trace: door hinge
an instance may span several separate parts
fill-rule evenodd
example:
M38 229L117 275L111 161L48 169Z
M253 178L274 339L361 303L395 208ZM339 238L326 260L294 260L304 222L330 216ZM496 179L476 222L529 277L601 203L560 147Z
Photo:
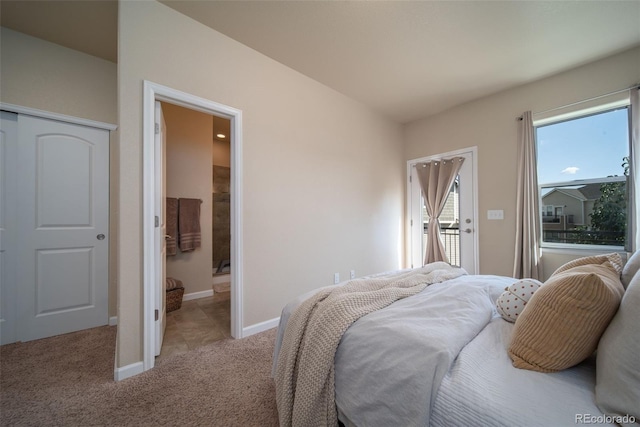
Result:
M159 134L160 132L160 127L158 123L153 124L155 125L155 134Z
M410 223L410 225L413 226L413 221L411 218Z
M154 223L156 228L159 227L159 216L155 216Z
M159 311L157 308L155 311L155 321L158 321L159 319Z
M412 183L412 175L410 175L409 178L410 183Z

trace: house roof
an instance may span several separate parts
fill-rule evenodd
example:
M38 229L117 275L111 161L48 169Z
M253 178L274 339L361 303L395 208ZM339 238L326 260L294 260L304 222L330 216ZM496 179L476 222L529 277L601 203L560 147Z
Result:
M640 45L638 26L640 1L554 1L412 1L176 1L162 0L165 5L246 45L376 110L401 123L428 116L474 99L537 80ZM0 18L3 26L113 61L117 60L117 1L24 1L2 0Z
M601 194L600 189L601 183L591 183L593 184L588 184L575 188L554 188L547 193L542 197L543 200L553 193L557 192L572 197L581 201L588 201L597 200Z

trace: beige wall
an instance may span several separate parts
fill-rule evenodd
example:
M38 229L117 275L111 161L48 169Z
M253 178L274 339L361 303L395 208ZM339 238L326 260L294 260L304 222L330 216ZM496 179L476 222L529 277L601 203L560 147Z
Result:
M117 67L114 63L51 43L5 28L0 28L0 101L6 103L82 118L113 124L117 124ZM117 230L117 200L112 193L117 185L117 132L111 132L110 157L111 190L110 205L110 268L109 315L114 317L117 312L116 282L117 278L116 268Z
M401 128L352 100L156 2L125 2L120 3L119 18L120 194L120 239L118 366L125 366L142 360L142 248L141 243L142 87L144 79L240 109L243 113L243 148L242 163L244 240L240 243L244 261L244 317L241 321L245 327L277 317L286 302L303 292L332 283L334 271L345 278L351 268L359 275L397 268L402 264L403 202L404 169Z
M413 159L472 146L478 146L478 164L480 273L511 276L513 268L515 236L516 158L516 117L529 110L535 113L562 106L612 92L640 82L640 47L600 61L526 85L462 105L434 116L407 124L405 128L405 160ZM504 209L505 220L487 220L488 209ZM543 262L548 261L550 268L545 265L545 272L547 276L554 271L552 265L556 265L555 254L548 253L543 256Z
M117 120L117 69L114 63L26 35L3 27L0 34L1 42L0 84L1 88L0 96L3 102L114 124Z
M166 156L166 197L202 199L200 216L201 236L201 247L191 252L182 252L178 249L177 254L167 258L166 271L168 277L173 277L182 281L185 288L185 294L212 290L212 165L210 160L212 155L212 119L210 115L163 102L163 113L167 127Z

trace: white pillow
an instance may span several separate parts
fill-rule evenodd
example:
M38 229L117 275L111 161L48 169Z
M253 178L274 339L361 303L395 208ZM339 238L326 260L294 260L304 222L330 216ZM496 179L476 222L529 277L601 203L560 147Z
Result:
M597 352L596 386L595 391L596 403L603 412L610 415L633 416L636 420L640 420L640 327L640 273L636 273L623 296L619 309L600 339Z
M621 281L625 289L628 287L632 279L640 269L640 250L638 250L629 258L623 268L621 275Z
M496 302L497 311L504 319L510 322L515 322L534 292L537 291L542 284L540 281L533 279L523 279L506 288Z

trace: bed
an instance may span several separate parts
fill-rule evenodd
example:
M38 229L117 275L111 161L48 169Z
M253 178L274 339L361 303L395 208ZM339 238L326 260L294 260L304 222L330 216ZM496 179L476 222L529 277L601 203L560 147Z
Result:
M620 263L616 281L623 275L621 295L615 308L613 320L607 319L606 332L597 334L601 344L597 353L568 368L547 372L516 368L511 353L516 325L526 325L525 316L514 323L505 320L495 305L504 292L518 280L506 277L447 272L410 295L404 295L357 318L340 334L335 349L328 348L326 355L319 355L328 340L326 323L336 312L329 310L313 329L313 315L298 333L301 344L291 353L291 323L299 324L298 314L315 298L324 301L346 284L327 287L301 296L284 307L277 335L272 375L275 379L281 425L410 426L538 426L587 424L600 425L632 424L640 415L640 340L636 326L640 323L640 274L636 273L640 258L637 254L623 267ZM396 271L367 277L359 280L398 282L398 278L414 277L417 269ZM322 360L332 360L328 370L321 373ZM429 275L442 265L428 265ZM574 272L576 265L574 261L564 273ZM545 283L536 294L553 287ZM319 386L307 387L319 378ZM593 262L602 264L602 257ZM578 262L578 269L587 268ZM534 312L530 305L525 311Z

